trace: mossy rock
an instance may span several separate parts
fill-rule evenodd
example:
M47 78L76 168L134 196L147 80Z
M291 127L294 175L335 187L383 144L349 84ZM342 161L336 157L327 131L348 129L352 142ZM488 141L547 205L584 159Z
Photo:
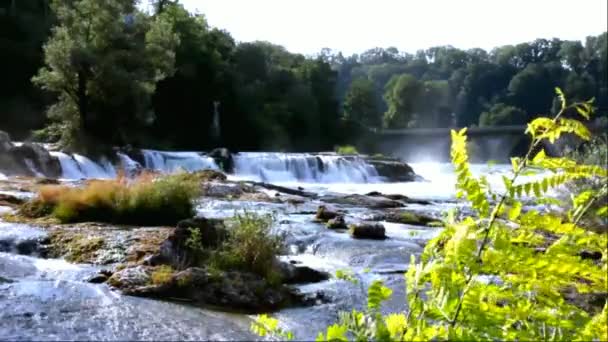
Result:
M97 252L105 246L105 239L98 236L87 236L83 234L67 231L57 231L49 232L50 250L52 257L62 257L71 262L82 263L94 263L97 256Z

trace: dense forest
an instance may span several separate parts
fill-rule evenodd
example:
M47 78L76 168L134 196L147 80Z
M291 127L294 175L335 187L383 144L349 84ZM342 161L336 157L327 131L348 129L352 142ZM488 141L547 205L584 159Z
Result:
M463 50L448 46L435 47L410 54L394 48L375 48L350 57L326 48L312 57L291 53L282 47L268 42L236 42L229 32L210 27L203 15L190 13L176 1L162 0L151 1L151 11L144 10L146 4L131 0L0 0L0 69L0 127L19 139L31 138L62 142L64 146L121 145L200 150L223 146L238 150L271 149L297 151L331 149L335 145L355 140L357 134L368 129L506 125L523 124L553 105L557 109L553 89L559 85L572 101L595 97L599 115L605 117L608 107L608 34L587 37L584 42L540 39L530 42L499 47L489 51L478 49ZM214 111L219 113L219 134L214 134Z

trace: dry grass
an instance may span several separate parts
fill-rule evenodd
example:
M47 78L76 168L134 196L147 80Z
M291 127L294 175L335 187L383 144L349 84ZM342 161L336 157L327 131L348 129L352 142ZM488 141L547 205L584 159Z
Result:
M77 188L59 185L44 186L40 188L38 197L35 201L52 207L52 215L64 223L94 221L114 223L156 225L174 224L179 220L193 216L193 201L200 192L200 184L189 175L181 174L159 177L149 174L143 174L133 180L121 176L113 180L92 180L87 182L84 187Z

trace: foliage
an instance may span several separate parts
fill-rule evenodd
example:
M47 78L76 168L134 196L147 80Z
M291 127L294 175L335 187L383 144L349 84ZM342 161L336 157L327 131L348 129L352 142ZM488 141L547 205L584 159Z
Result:
M586 295L608 294L608 234L590 231L579 226L580 217L589 209L589 203L597 194L592 193L573 195L573 208L566 215L534 209L524 210L518 188L542 201L549 190L569 180L596 177L608 182L608 170L604 167L582 165L571 159L549 157L542 151L533 156L544 139L557 139L566 131L586 140L589 132L576 119L564 119L563 113L578 108L582 118L588 118L592 111L591 102L568 104L561 90L557 89L560 111L552 118L538 118L529 123L527 133L533 138L528 152L524 158L513 158L512 177L504 177L506 191L497 194L484 177L475 178L470 171L466 146L466 128L452 133L452 161L456 169L458 194L468 200L477 215L458 220L449 214L444 231L429 242L419 260L413 256L406 277L408 311L383 316L379 312L380 304L390 296L391 291L376 280L368 289L368 310L342 313L338 322L319 335L318 340L424 340L608 340L606 324L608 312L608 299L601 308L585 301ZM549 174L538 180L520 183L520 176L541 169ZM599 252L599 257L589 258L583 256Z
M499 103L492 106L489 110L484 112L480 115L479 122L479 127L489 126L512 125L521 125L525 124L526 120L526 113L520 109L515 107L506 105L502 103Z
M174 272L174 271L171 266L166 265L163 265L156 267L151 274L150 279L153 285L165 285L169 283L172 279Z
M121 178L114 180L93 180L81 188L54 185L41 187L38 196L34 201L37 207L46 208L52 205L52 215L62 222L74 222L93 221L128 224L146 224L155 225L174 224L181 219L193 216L193 201L199 192L199 184L184 174L176 174L155 179L151 176L144 175L132 180Z
M276 268L276 258L281 252L283 248L283 240L280 236L272 234L271 230L273 225L274 219L273 215L260 215L245 211L242 213L237 213L229 224L229 231L227 239L223 243L211 256L210 263L214 268L224 270L241 270L255 273L265 277L273 284L278 284L280 281Z
M345 119L357 122L367 127L380 128L382 125L382 116L376 100L376 96L373 82L367 79L359 78L352 82L344 100L343 106Z
M341 155L357 155L358 153L357 149L354 146L350 145L345 145L343 146L337 146L335 149L336 153L340 154Z
M76 142L83 144L85 135L109 143L125 143L129 128L138 128L137 123L144 124L150 120L149 101L157 82L173 72L174 50L179 38L173 33L172 25L161 15L151 18L138 11L133 0L114 0L104 1L84 0L67 2L56 0L51 4L58 21L49 40L44 46L45 65L32 80L44 90L57 94L57 100L48 110L48 118L61 123L64 127L62 139L64 144L75 146Z
M268 149L317 150L352 142L370 128L378 128L383 124L390 128L467 126L480 123L501 124L509 108L518 108L517 123L533 118L550 105L554 97L549 86L560 85L575 101L595 96L599 109L608 108L608 40L605 33L588 37L584 42L540 39L515 45L500 46L488 52L480 49L461 50L446 45L410 53L393 48L376 48L349 56L327 49L312 57L288 52L282 47L266 42L237 43L228 32L210 27L203 15L190 13L177 1L154 1L152 14L139 10L135 0L79 1L14 0L0 2L0 31L2 35L0 63L4 67L0 81L0 126L19 139L25 139L31 130L36 130L35 138L54 141L63 136L63 143L84 149L75 140L84 140L91 145L131 144L146 147L204 150L222 145L235 150ZM219 137L214 128L219 120Z

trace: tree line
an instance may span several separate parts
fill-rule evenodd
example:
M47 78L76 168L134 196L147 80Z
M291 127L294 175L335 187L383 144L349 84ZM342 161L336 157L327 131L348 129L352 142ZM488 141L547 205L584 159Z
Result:
M321 150L352 141L367 129L523 124L556 102L552 88L559 85L570 98L578 100L594 97L601 114L608 106L607 33L588 37L585 42L538 39L532 42L499 47L490 51L479 49L462 50L449 46L434 47L411 54L392 48L376 48L348 57L327 48L312 56L291 53L281 46L261 41L239 43L226 31L210 27L203 15L191 13L175 0L153 0L150 12L133 0L0 0L0 64L3 76L0 80L0 127L19 138L33 137L62 143L66 147L127 145L182 149L207 149L221 145L238 150L270 149L301 150ZM219 113L219 136L213 133L215 110Z

